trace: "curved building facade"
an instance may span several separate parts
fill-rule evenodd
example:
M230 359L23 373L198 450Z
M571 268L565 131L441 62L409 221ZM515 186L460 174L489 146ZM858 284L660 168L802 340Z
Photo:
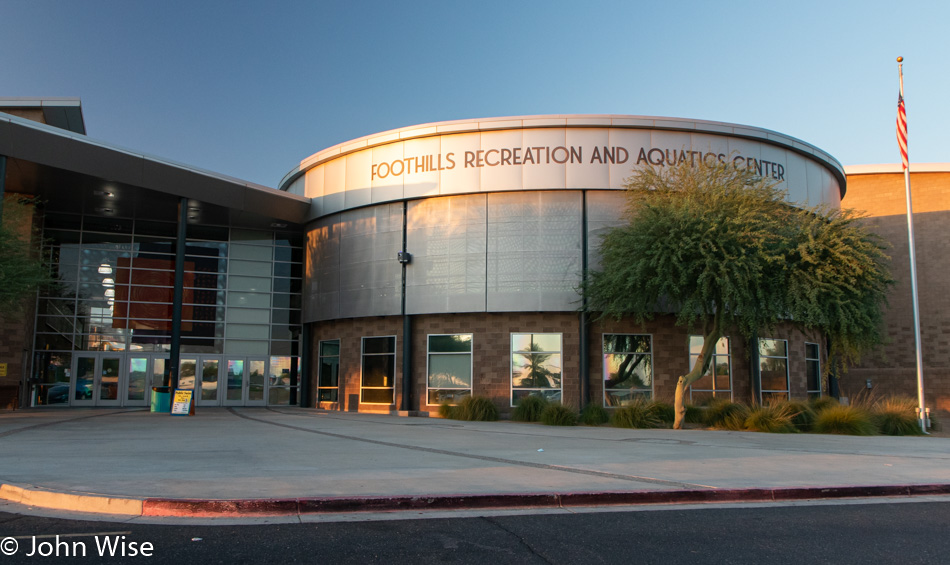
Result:
M629 116L557 115L446 122L409 127L360 138L314 154L283 178L280 189L312 200L304 236L303 311L305 346L311 352L308 400L328 409L428 411L471 394L491 397L504 412L526 394L541 394L576 407L591 402L615 407L641 394L671 399L676 377L686 371L702 341L662 316L645 327L627 323L591 324L581 315L578 288L585 272L598 266L599 233L621 222L624 178L643 165L665 166L682 162L728 162L776 180L794 205L839 205L845 192L845 171L833 157L808 144L772 131L725 123ZM820 339L788 327L753 342L727 337L719 345L715 372L693 386L693 395L748 398L821 394L820 368L825 348Z

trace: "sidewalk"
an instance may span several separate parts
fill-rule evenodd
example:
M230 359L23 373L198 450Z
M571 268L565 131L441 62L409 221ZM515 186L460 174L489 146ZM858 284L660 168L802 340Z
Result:
M636 430L582 427L566 428L507 422L472 422L331 412L294 408L204 408L188 418L128 409L33 409L0 414L0 499L51 508L132 515L177 516L282 515L333 511L520 507L782 499L950 493L950 439L935 437L858 437L797 434L790 435L700 430Z

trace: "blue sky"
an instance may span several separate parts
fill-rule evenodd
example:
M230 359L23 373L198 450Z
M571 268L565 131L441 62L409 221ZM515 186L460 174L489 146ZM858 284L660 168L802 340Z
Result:
M122 146L273 187L300 160L326 147L374 132L425 122L523 114L598 113L667 116L731 122L772 129L817 145L847 165L899 162L894 126L898 85L896 56L903 55L911 162L947 162L950 115L947 102L950 83L950 2L723 1L713 2L570 1L384 2L197 1L1 0L0 13L0 96L81 96L89 136Z

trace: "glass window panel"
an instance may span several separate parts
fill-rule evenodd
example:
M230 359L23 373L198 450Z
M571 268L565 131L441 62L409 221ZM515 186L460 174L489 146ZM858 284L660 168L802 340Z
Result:
M768 390L774 390L783 391L788 390L787 369L786 359L779 359L773 358L771 359L762 359L760 372L761 376L761 388L763 391Z
M650 391L634 390L609 390L605 392L605 405L609 407L618 407L627 405L641 398L648 399L650 398Z
M261 292L271 292L271 278L236 276L232 274L228 278L228 288L232 291Z
M362 387L390 387L394 386L395 365L395 355L364 355L363 360Z
M270 358L269 375L270 385L286 385L290 384L290 379L291 365L294 358L286 356L275 356Z
M43 232L44 237L57 243L68 244L79 244L81 237L81 232L64 230L52 229L46 228Z
M227 362L227 387L226 398L229 400L241 401L243 397L244 377L244 359L229 359Z
M430 354L428 361L428 387L435 388L455 389L462 388L471 388L472 384L471 365L471 355L436 355Z
M320 356L338 356L340 349L340 344L339 340L332 340L328 341L320 341Z
M197 243L190 240L194 239L220 241L224 242L228 241L228 228L224 227L211 226L202 224L189 224L187 227L188 244Z
M652 356L635 354L606 354L605 359L605 389L627 388L648 389L652 388Z
M201 388L201 400L213 400L217 399L218 380L219 372L219 364L218 360L205 359L202 363Z
M692 355L700 355L704 341L703 336L691 335L689 338L689 353ZM691 369L693 364L691 363Z
M300 311L298 310L272 309L272 317L271 321L275 324L300 325L301 319Z
M621 334L606 334L603 336L604 342L604 353L649 353L651 346L651 339L649 335Z
M227 306L234 306L256 308L270 308L271 296L268 294L264 294L241 292L228 292L227 297Z
M456 334L454 335L432 335L428 336L428 349L430 353L443 352L472 352L472 334Z
M818 344L812 343L806 343L806 358L813 359L819 359L819 348Z
M271 340L269 352L272 355L296 355L298 352L297 347L298 341Z
M229 339L225 341L226 346L224 352L230 354L265 355L269 354L268 341L254 341Z
M151 386L163 386L164 380L164 375L166 364L166 359L160 358L154 358L152 361L152 373Z
M46 212L44 216L44 228L55 228L77 230L81 230L81 223L82 215L51 212Z
M228 308L227 313L229 323L240 323L263 324L268 323L269 311L264 309Z
M246 261L238 261L232 260L230 268L230 274L235 275L243 275L263 277L271 277L271 264L266 262Z
M268 339L270 326L266 325L234 324L227 324L227 339Z
M301 309L301 295L297 294L273 294L273 308L280 308Z
M336 388L339 384L339 357L325 357L320 359L319 374L319 387L331 387Z
M691 385L694 390L713 390L713 377L708 373L701 377Z
M387 336L385 337L369 337L363 338L363 354L374 354L394 353L396 338L393 336Z
M759 339L759 350L760 356L779 357L787 357L786 348L786 340L770 339Z
M69 370L70 372L72 355L71 353L55 353L47 351L41 351L36 354L36 358L34 366L35 376L38 381L42 383L68 383L70 379ZM65 394L68 398L68 389Z
M512 351L524 351L559 352L561 347L561 334L512 334Z
M82 234L82 244L85 246L97 246L101 244L132 244L132 238L131 233L101 233L85 231Z
M276 247L274 250L274 258L276 261L301 263L303 260L303 249L286 247Z
M37 333L35 336L35 346L36 350L67 350L77 349L74 345L74 338L72 335L54 334L47 334Z
M101 217L86 215L83 220L83 231L95 231L117 233L123 233L132 234L133 220L113 217Z
M438 405L444 403L455 405L459 404L464 398L471 395L471 389L429 389L428 392L427 404L432 405Z
M182 340L181 349L182 353L222 353L224 348L224 340L218 339L201 339L190 338Z
M520 390L512 390L512 406L515 406L521 398L528 396L539 396L544 398L553 403L560 403L561 399L561 393L560 389L555 390L553 389L542 390L522 389Z
M393 404L394 392L392 388L379 389L363 388L361 392L362 397L360 402L370 404Z
M80 357L77 361L77 367L73 400L91 400L93 397L93 388L95 377L95 358L91 357Z
M302 283L300 278L273 278L273 286L274 292L291 293L299 293L302 288Z
M241 242L245 244L265 245L268 246L272 245L274 238L272 232L254 230L240 229L231 229L231 240L235 242Z
M148 386L148 372L147 374L148 359L140 357L132 357L128 359L129 367L127 400L145 400L146 386Z
M273 264L273 275L276 277L286 277L301 276L301 264L286 263L278 262Z
M561 388L561 378L560 355L548 353L513 353L512 386L516 388Z
M272 248L270 247L232 243L229 249L229 256L232 261L237 260L268 261L272 261Z
M279 246L287 246L301 248L303 243L302 237L296 234L280 233L279 232L275 234L276 238L276 244Z
M160 236L174 238L177 236L177 223L152 221L136 220L135 225L135 231L136 235Z

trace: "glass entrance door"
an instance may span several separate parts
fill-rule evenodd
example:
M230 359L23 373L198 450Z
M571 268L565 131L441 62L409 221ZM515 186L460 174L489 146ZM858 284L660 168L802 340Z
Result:
M227 379L224 405L231 406L265 406L266 359L228 358L226 370Z
M76 355L74 377L71 381L70 405L79 406L118 406L122 404L122 398L119 391L125 386L125 374L123 370L123 356L119 354L105 353L81 353Z
M221 370L220 356L192 356L187 358L182 357L180 362L179 381L179 388L194 390L197 406L220 406L224 395L219 390L219 378Z

